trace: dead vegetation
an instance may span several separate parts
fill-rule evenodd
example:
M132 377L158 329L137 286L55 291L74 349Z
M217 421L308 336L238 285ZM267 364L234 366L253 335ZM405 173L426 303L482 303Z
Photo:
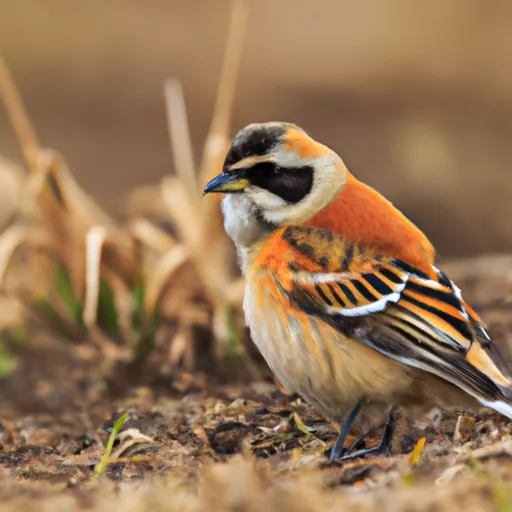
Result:
M160 186L144 190L145 195L134 193L131 203L133 209L124 223L117 222L101 209L76 183L62 155L41 145L6 63L0 58L0 90L25 160L27 172L13 171L8 161L1 166L5 196L0 213L5 224L0 240L0 290L18 309L18 318L4 326L7 330L36 321L37 329L42 326L60 338L92 345L105 359L124 361L139 369L157 344L166 343L167 363L173 368L197 369L197 337L211 331L209 350L217 362L234 357L254 376L257 368L244 356L244 334L240 311L243 287L237 270L233 248L224 232L218 201L200 199L201 186L219 171L228 148L231 134L230 122L249 6L246 0L238 0L234 5L215 107L200 166L194 164L183 93L179 79L169 79L164 89L175 174L164 179ZM13 203L13 189L21 200Z

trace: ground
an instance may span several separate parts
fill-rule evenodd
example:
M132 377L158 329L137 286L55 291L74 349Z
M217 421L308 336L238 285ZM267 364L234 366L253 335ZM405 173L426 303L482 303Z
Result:
M255 383L218 385L204 375L174 374L172 379L159 378L150 385L112 386L112 368L104 368L88 347L77 348L42 335L17 351L21 362L17 371L0 385L0 510L108 510L114 507L118 510L242 511L275 510L283 511L380 510L512 510L512 426L500 415L482 410L477 417L462 414L447 418L434 414L423 423L411 425L402 417L393 444L393 455L389 458L373 458L329 466L324 453L336 439L338 428L297 397L282 394L271 379ZM511 331L509 295L501 277L486 277L484 282L502 298L483 289L480 277L464 277L464 265L457 267L466 292L486 318L506 354ZM106 474L94 482L90 481L116 417L126 410L130 416L115 444ZM377 443L378 431L367 444Z

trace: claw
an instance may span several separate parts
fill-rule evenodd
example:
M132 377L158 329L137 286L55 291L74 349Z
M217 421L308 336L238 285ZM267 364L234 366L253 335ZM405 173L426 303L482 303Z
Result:
M342 455L340 458L341 461L346 461L368 456L382 456L387 457L391 456L391 447L397 419L398 408L397 406L393 406L390 411L386 423L383 435L378 446L371 448L358 450L352 453L352 446L346 455ZM362 439L358 439L353 446L354 448Z

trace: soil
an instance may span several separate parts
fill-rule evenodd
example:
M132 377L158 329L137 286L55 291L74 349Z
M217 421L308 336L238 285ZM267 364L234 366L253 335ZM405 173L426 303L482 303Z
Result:
M380 510L512 510L512 427L504 417L486 410L475 416L462 414L442 418L437 412L414 426L401 416L390 458L376 457L328 465L325 453L337 438L339 427L319 415L299 397L284 395L271 379L245 384L217 385L208 375L173 372L171 378L152 370L142 385L121 384L116 369L101 361L90 345L73 346L35 332L26 345L14 347L20 364L16 372L0 384L0 510L120 510L241 511L276 510L282 511ZM493 276L464 275L465 265L451 267L466 295L483 315L498 343L508 355L512 333L510 294L512 286L502 274ZM114 422L126 410L130 415L117 439L105 474L92 483L90 478L100 460ZM376 446L381 429L366 438L366 447Z

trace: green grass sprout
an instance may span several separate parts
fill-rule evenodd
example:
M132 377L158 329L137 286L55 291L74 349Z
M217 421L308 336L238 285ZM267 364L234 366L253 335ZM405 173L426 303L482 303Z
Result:
M95 483L106 471L108 465L115 440L120 431L124 424L127 420L128 416L128 412L125 412L121 417L117 419L113 426L112 431L108 440L106 448L101 460L99 464L95 468L93 473L88 481L89 485Z

